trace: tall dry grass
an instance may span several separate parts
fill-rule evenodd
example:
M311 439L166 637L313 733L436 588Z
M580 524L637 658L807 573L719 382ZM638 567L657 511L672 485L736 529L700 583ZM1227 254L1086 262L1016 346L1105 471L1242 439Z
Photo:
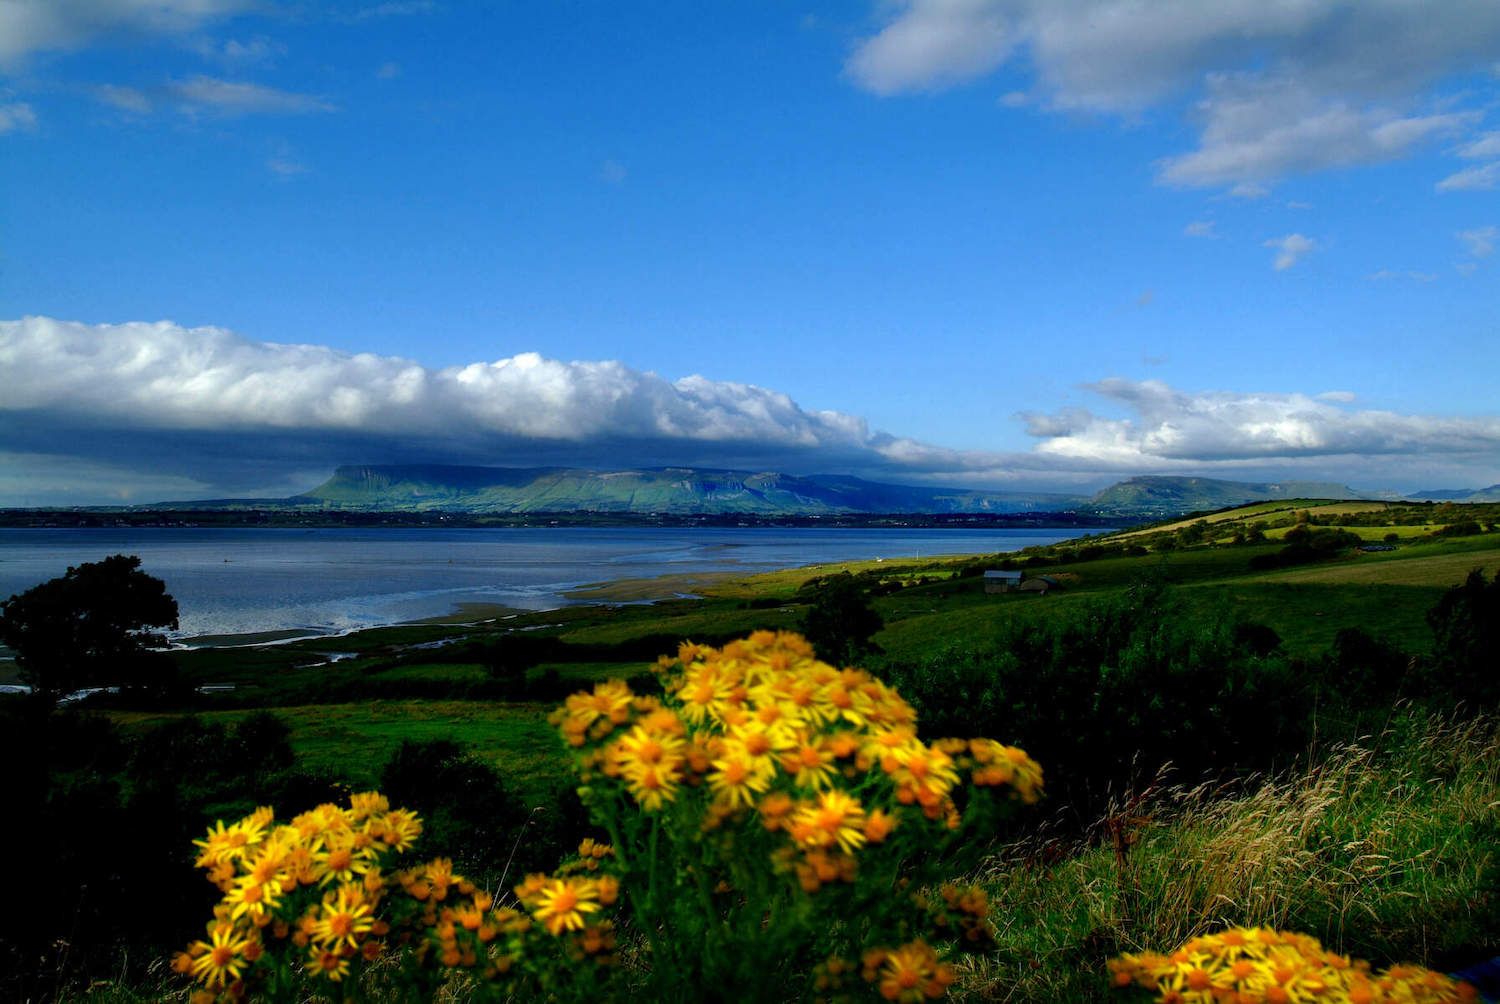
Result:
M1159 790L1116 808L1088 846L1063 850L1038 842L1008 848L983 875L997 909L999 951L969 963L960 996L1001 1001L1083 1001L1107 998L1104 959L1121 951L1168 950L1192 936L1233 924L1297 929L1321 938L1329 947L1382 964L1404 960L1451 969L1500 952L1500 723L1490 718L1461 721L1417 717L1358 744L1339 747L1312 767L1232 792L1208 786Z

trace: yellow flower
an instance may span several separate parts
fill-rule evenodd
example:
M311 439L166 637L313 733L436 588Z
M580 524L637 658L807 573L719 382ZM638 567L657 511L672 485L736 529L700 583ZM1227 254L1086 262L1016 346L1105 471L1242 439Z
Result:
M239 978L245 964L243 955L248 939L242 936L236 937L235 929L231 925L217 924L210 933L210 942L197 941L189 949L192 974L208 987L222 987L228 982Z
M340 982L349 972L349 957L341 952L330 948L313 947L309 955L309 967L311 971L333 982Z
M814 802L805 804L797 810L791 821L790 831L794 840L806 849L826 848L837 844L843 851L851 853L866 842L864 830L865 814L858 800L841 790L836 789L821 793Z
M230 918L236 919L247 914L253 919L259 919L276 906L282 894L280 882L260 883L251 876L244 876L236 880L234 887L224 896L224 903L231 907Z
M918 940L884 953L884 958L878 972L878 988L882 997L888 1000L916 1004L926 999L933 999L943 996L954 979L954 973L948 965L939 961L935 951L923 941Z
M345 884L341 886L335 895L327 896L321 905L322 915L316 922L311 932L312 940L326 947L333 948L345 945L351 948L357 947L359 940L370 932L374 924L373 907L364 897L359 887Z
M740 806L750 808L759 794L766 791L774 774L775 767L768 757L752 757L742 749L730 747L723 757L712 762L713 769L708 776L708 783L717 800L732 808Z
M600 908L598 887L592 880L580 878L563 878L549 880L536 894L530 909L533 917L553 935L559 935L566 930L580 930L585 926L585 914L597 912Z

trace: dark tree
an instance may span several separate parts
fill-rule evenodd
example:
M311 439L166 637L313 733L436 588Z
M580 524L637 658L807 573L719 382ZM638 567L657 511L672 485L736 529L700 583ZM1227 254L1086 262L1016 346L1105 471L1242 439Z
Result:
M1487 582L1482 570L1474 569L1462 585L1450 588L1426 616L1434 634L1432 668L1437 686L1450 690L1455 696L1486 708L1500 701L1500 573Z
M115 555L99 561L68 568L67 573L0 602L0 641L14 651L21 678L38 694L52 701L82 687L109 685L137 686L157 682L170 665L156 649L166 646L166 636L156 629L177 629L179 608L162 581L141 571L138 556Z
M883 619L872 607L864 590L855 578L846 572L824 580L801 625L802 632L813 645L818 657L836 665L851 665L867 654L882 651L871 640L872 636L884 626Z

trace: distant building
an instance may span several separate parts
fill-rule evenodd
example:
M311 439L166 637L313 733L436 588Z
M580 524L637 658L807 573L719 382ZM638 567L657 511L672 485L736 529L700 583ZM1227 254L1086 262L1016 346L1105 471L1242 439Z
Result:
M1055 589L1062 589L1061 584L1054 578L1047 576L1036 576L1026 579L1019 585L1019 591L1034 592L1045 594Z
M984 583L984 589L986 593L1005 593L1017 590L1022 586L1023 573L1019 571L1003 570L986 570L983 575Z

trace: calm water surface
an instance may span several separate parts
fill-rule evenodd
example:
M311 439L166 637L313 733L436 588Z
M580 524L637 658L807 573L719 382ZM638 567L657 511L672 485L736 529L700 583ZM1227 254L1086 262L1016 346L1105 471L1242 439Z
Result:
M331 633L449 614L465 603L501 604L524 609L548 609L567 604L565 592L585 583L677 573L765 570L834 561L1009 551L1100 531L939 529L571 528L506 528L274 529L262 528L0 529L0 597L6 597L64 572L68 566L118 553L140 555L144 571L163 579L181 609L181 637L295 630Z

